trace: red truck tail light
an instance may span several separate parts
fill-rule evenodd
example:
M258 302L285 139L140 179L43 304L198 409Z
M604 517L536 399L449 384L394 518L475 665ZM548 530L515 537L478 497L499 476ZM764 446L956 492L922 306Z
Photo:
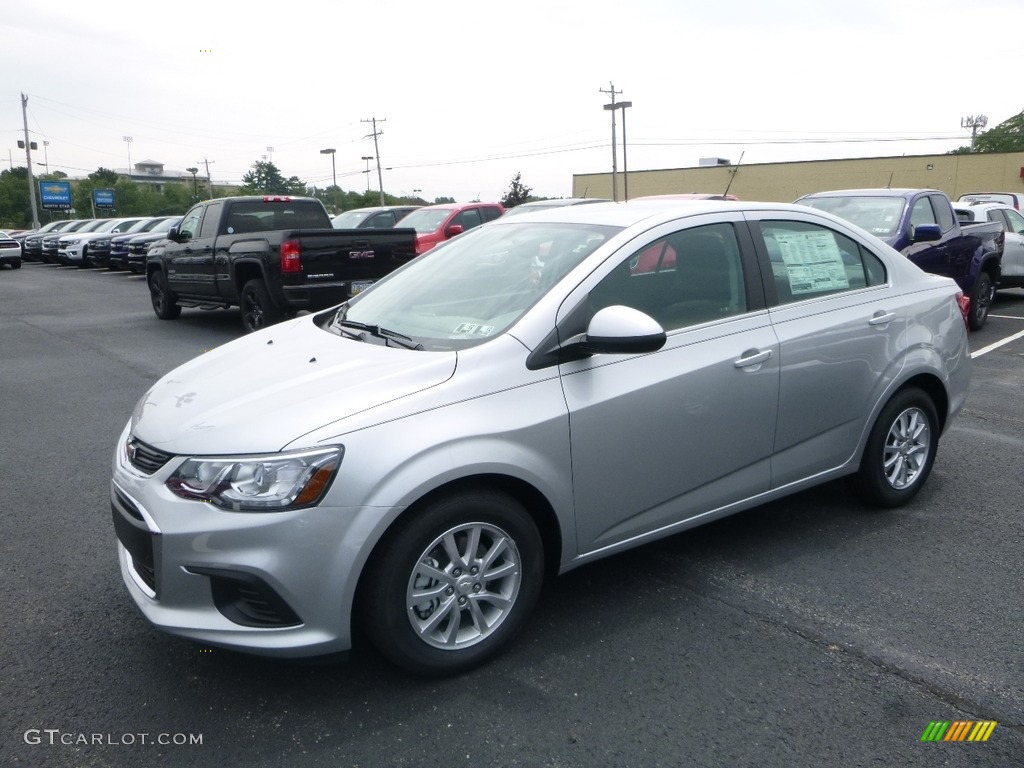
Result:
M958 291L956 295L955 299L960 308L965 326L969 329L970 298L961 291Z
M298 240L286 240L280 244L280 255L281 269L282 273L298 273L302 271L300 244Z
M291 196L268 195L262 197L262 202L287 202L292 200Z

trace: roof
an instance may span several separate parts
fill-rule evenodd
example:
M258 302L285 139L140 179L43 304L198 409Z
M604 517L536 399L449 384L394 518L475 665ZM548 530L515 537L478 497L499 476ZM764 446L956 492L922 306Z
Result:
M853 196L866 197L905 197L909 195L925 192L941 192L934 189L900 188L868 188L866 189L853 189L822 191L805 195L800 198L837 197L849 197Z

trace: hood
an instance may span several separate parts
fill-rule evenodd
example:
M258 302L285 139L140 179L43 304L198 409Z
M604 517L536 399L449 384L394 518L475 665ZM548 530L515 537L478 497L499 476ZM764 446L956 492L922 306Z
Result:
M339 337L318 328L310 317L303 317L245 337L208 352L167 374L139 400L132 417L132 434L155 447L176 454L234 454L276 451L312 430L440 384L452 377L456 363L456 352L424 352L384 346Z

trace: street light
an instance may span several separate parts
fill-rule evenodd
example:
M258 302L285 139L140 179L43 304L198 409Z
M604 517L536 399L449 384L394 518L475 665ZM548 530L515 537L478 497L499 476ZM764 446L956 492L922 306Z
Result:
M185 169L188 172L192 174L193 178L193 185L194 193L193 197L195 201L198 201L197 181L196 176L198 172L198 167L190 167Z
M49 144L49 141L43 140L44 152L44 165L46 169L46 173L49 174L48 161L48 157L47 148Z
M373 156L362 156L361 159L366 162L366 168L364 172L366 176L366 180L367 192L371 191L370 190L369 179L369 163L376 158Z
M625 122L625 109L632 106L632 102L613 102L603 106L604 110L612 112L612 139L613 159L612 174L613 200L618 202L617 183L617 156L616 133L615 110L622 109L623 131L623 147L624 199L628 199L628 173L626 167L626 145Z
M336 150L335 148L328 148L320 150L321 154L331 154L332 171L333 186L337 188L336 175L335 156Z
M128 175L130 179L132 172L131 158L130 151L130 145L134 140L132 136L123 136L123 140L128 146Z

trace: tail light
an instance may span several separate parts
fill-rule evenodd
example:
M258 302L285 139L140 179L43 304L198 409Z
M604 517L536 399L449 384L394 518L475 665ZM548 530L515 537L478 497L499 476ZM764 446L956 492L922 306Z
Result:
M970 298L964 295L963 291L958 291L956 295L955 299L960 308L965 326L969 329Z
M281 269L282 273L300 273L302 269L300 245L298 240L286 240L280 244L280 255Z

